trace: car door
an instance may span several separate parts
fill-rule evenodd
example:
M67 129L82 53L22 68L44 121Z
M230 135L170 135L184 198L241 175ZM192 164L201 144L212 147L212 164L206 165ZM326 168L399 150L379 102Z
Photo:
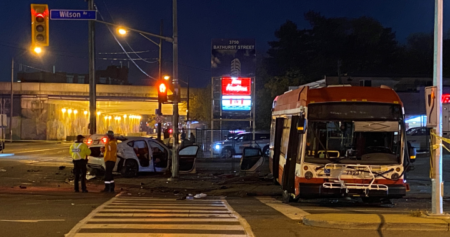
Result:
M178 152L179 158L179 172L182 173L195 173L196 171L196 166L195 164L199 148L199 146L197 145L190 145L180 149Z
M264 157L260 148L256 147L245 147L243 150L243 154L241 158L240 165L240 170L243 172L260 172L264 174L266 174L270 173L269 165L268 161L268 157Z
M149 168L150 164L150 158L149 148L145 140L136 140L133 145L133 149L135 153L141 167L145 168Z
M152 163L153 171L156 172L162 172L167 169L168 169L170 161L170 152L168 148L160 143L154 140L149 140L148 143L149 144L152 156Z
M252 147L253 139L253 134L244 134L242 140L242 141L239 145L238 149L239 154L242 154L244 149L244 148L248 147Z

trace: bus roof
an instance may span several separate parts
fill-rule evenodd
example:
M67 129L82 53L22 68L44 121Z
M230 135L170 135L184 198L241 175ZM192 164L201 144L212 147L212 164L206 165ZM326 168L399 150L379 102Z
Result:
M341 102L369 102L384 103L399 104L403 106L400 98L394 90L388 87L362 87L340 86L338 87L326 87L314 89L310 89L307 87L301 87L295 90L289 91L282 95L278 96L275 106L274 111L281 111L290 110L306 106L311 103Z

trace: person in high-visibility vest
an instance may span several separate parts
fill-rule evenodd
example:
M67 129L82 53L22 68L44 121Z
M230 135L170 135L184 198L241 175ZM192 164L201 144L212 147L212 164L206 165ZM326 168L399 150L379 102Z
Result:
M105 189L101 192L114 192L115 185L113 176L112 172L115 166L115 165L117 158L117 143L113 131L108 131L107 135L108 139L105 145L106 146L101 149L104 153L105 171L105 177L104 181L105 185Z
M88 155L89 156L91 153L91 151L86 144L83 143L83 138L85 138L81 135L78 135L76 139L77 139L70 147L70 153L72 157L74 165L73 173L74 175L74 188L75 192L79 192L79 186L78 184L81 177L81 183L82 191L83 193L87 193L88 191L86 187L86 175L87 167L86 169Z

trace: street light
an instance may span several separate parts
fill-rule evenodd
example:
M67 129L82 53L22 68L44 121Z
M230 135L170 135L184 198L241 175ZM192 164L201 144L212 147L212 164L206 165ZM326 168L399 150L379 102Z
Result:
M170 78L170 76L166 76L168 75L164 76L164 80L169 80Z
M126 35L127 34L127 30L123 28L118 28L118 33L121 35Z

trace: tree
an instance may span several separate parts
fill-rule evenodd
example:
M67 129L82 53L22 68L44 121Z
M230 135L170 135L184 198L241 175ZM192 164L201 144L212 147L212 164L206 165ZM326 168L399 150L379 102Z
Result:
M210 124L211 118L210 120L211 112L211 85L209 85L205 88L191 88L190 91L190 112L189 110L191 120L195 120L200 121L208 125Z

